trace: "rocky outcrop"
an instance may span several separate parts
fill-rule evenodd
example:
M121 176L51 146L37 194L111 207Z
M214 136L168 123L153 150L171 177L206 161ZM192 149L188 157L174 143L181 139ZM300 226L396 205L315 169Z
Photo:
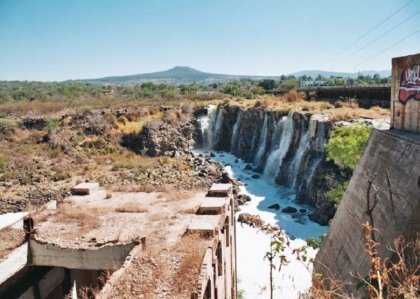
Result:
M131 149L137 153L151 157L164 156L162 155L175 157L181 153L190 151L193 147L194 142L193 135L195 131L195 128L193 124L188 122L182 123L176 126L172 126L162 121L155 121L145 124L141 132L128 134L122 137L122 145Z

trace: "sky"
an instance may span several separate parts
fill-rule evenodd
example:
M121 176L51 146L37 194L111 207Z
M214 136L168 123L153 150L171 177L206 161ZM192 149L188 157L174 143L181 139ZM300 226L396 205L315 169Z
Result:
M177 66L189 66L202 71L216 73L246 75L281 75L303 70L319 69L332 71L355 72L362 70L391 70L391 57L420 53L420 0L207 0L18 0L0 0L0 80L30 80L53 81L145 73L164 70Z

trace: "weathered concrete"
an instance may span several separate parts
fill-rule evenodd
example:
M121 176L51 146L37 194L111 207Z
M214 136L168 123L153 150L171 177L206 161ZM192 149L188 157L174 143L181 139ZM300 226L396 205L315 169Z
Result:
M420 133L420 54L419 54L392 59L392 75L391 96L392 108L391 112L392 116L391 124L391 128L418 133Z
M114 272L105 285L99 294L98 293L96 299L102 299L109 298L111 294L113 286L121 277L123 277L126 272L127 268L129 267L133 260L138 254L141 249L140 250L140 245L135 247L134 248L127 257L126 260L121 268Z
M228 197L232 195L232 185L230 184L213 184L209 190L208 192L208 196L211 197L211 196L218 197Z
M191 222L191 223L188 227L188 231L191 232L200 232L209 233L214 236L218 227L219 227L222 217L221 215L195 215Z
M117 269L121 267L130 251L139 243L137 242L133 242L125 244L115 244L107 245L97 248L82 249L78 248L63 248L56 244L41 242L34 239L30 239L29 242L30 251L29 256L29 261L31 265L40 266L45 266L64 267L70 269L98 270L105 269Z
M94 192L99 190L99 183L82 183L80 184L75 186L71 188L71 193L74 195L89 195L93 193Z
M380 131L374 129L334 218L327 236L315 260L315 270L334 280L357 283L359 278L364 278L370 269L369 259L365 251L365 241L362 231L362 224L373 221L373 227L378 230L375 234L376 241L380 243L379 253L380 257L390 257L391 253L386 247L392 243L395 238L402 234L408 237L420 231L419 203L420 199L420 139L418 135L407 134L397 131ZM367 212L370 205L371 213ZM355 291L355 287L351 290Z
M21 246L17 248L12 252L3 260L0 263L0 285L1 285L10 278L25 267L27 263L28 251L28 244L26 243Z
M206 197L203 201L199 208L198 214L204 215L207 214L214 214L214 213L218 214L222 214L224 210L229 204L231 199L228 197Z
M8 213L0 215L0 229L2 229L9 226L17 224L16 227L21 228L23 227L23 221L22 223L23 218L27 216L28 214L28 212L19 212L15 213Z

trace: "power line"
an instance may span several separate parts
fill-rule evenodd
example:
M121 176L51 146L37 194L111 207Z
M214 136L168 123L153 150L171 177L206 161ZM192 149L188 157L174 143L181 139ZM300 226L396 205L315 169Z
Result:
M365 62L387 51L399 44L406 40L412 36L420 32L420 29L417 30L401 39L395 43L388 47L378 52L355 65L356 67Z
M339 64L356 54L363 50L375 42L388 34L406 22L412 18L420 13L420 10L419 10L402 21L395 26L385 32L373 40L369 42L357 50L353 52L349 55L345 57L341 60L332 66L335 66Z
M408 2L392 13L377 24L373 27L367 31L351 43L346 47L337 52L337 53L328 59L319 66L317 68L323 67L325 65L351 47L369 34L395 15L412 2L415 0L409 0Z

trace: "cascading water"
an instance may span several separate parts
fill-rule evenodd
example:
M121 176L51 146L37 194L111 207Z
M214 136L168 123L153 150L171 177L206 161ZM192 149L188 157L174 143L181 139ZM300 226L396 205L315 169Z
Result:
M207 115L205 116L200 117L198 120L200 124L202 136L203 138L203 147L205 148L209 148L211 143L211 141L213 138L213 130L215 119L217 105L209 105L207 111Z
M261 166L262 162L262 158L266 150L267 137L268 131L268 115L266 114L264 114L263 128L262 128L259 140L259 148L256 155L254 159L254 165L258 167Z
M209 144L210 148L214 148L219 140L220 133L223 122L224 116L224 111L223 107L219 107L218 112L216 116L216 119L213 123L213 127L211 127L211 130L215 133L213 134L212 134L210 139L209 140Z
M296 189L297 177L297 176L301 163L304 154L309 148L308 140L309 130L305 131L304 130L304 126L302 122L301 130L302 134L298 148L296 152L295 157L293 160L292 171L291 171L289 176L288 177L288 184L292 189Z
M279 170L283 160L289 148L292 141L294 131L293 124L293 113L294 112L290 111L287 117L283 117L279 122L277 127L279 127L282 132L280 140L275 150L270 153L267 160L264 170L264 175L270 178L275 179Z
M239 110L237 116L233 129L231 142L230 151L231 153L235 153L236 151L237 145L238 143L239 129L241 118L241 110Z

